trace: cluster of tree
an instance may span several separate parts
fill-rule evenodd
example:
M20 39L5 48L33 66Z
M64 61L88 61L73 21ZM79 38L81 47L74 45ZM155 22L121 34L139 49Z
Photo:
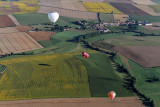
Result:
M8 54L7 53L4 55L0 55L0 58L8 57L9 56L16 55L12 52Z
M127 28L126 30L129 32L132 32L138 29L138 25L134 24L129 24L128 23Z
M90 38L98 36L104 34L109 34L111 32L106 32L96 31L98 32L94 32L83 35L81 35L75 39L77 40L75 41L79 42L83 41L87 39L91 39Z
M16 55L33 55L35 53L33 52L24 52L15 54Z
M136 31L134 32L138 34L134 35L135 36L160 36L160 34L153 34L155 33L149 34L139 31Z
M82 26L79 28L82 30L93 28L94 25L95 27L95 23L92 21L88 22L85 20L81 20L83 21L78 22L80 21L73 22L74 24ZM90 27L87 27L88 26Z

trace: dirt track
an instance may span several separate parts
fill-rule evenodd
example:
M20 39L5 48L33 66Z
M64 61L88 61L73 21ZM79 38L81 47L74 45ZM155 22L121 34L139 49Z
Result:
M116 99L112 100L108 98L64 98L48 99L38 99L28 100L12 101L4 101L0 102L0 107L144 107L137 97L124 97L120 98L120 97L118 98L114 98Z

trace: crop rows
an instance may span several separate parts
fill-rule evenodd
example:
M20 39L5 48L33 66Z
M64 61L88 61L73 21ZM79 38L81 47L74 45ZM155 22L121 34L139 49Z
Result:
M124 14L112 6L108 3L95 3L87 2L83 2L83 4L86 8L88 11L95 12L108 13L113 13L116 14L114 13L119 14Z

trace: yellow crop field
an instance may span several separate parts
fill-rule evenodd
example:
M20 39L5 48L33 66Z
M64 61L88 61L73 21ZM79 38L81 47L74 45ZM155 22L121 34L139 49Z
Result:
M22 3L14 2L14 5L17 5L21 12L15 12L15 14L19 14L28 13L32 13L37 12L40 6L38 6L38 5L34 7L32 6L27 6L26 4Z
M18 1L18 2L31 4L38 4L38 0L22 0Z
M70 97L91 97L90 92L88 78L86 67L84 65L81 61L77 59L74 55L78 55L77 54L81 56L81 53L67 53L65 54L40 55L30 56L25 57L2 60L1 59L1 64L5 65L7 69L5 73L1 76L0 81L0 100L11 100L24 99L41 98Z
M107 13L112 13L113 11L113 14L124 14L118 10L108 3L96 3L92 2L94 3L88 2L82 2L82 3L88 11L92 12L96 12Z

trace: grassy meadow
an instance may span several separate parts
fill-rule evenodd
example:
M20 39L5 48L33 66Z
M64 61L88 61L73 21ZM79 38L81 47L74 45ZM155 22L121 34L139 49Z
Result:
M75 54L56 54L54 55L43 55L26 57L10 59L11 60L1 60L1 64L5 65L7 68L7 70L0 79L0 100L12 100L21 99L42 98L63 97L91 97L89 87L87 71L85 67L82 62L73 56Z
M158 36L148 36L144 37L143 35L143 37L137 36L119 36L121 37L108 38L104 40L97 42L95 43L100 44L107 43L111 44L115 46L160 46L160 37Z
M155 22L160 22L160 16L146 16L148 17L144 16L132 15L129 16L129 17L134 20L144 21Z

